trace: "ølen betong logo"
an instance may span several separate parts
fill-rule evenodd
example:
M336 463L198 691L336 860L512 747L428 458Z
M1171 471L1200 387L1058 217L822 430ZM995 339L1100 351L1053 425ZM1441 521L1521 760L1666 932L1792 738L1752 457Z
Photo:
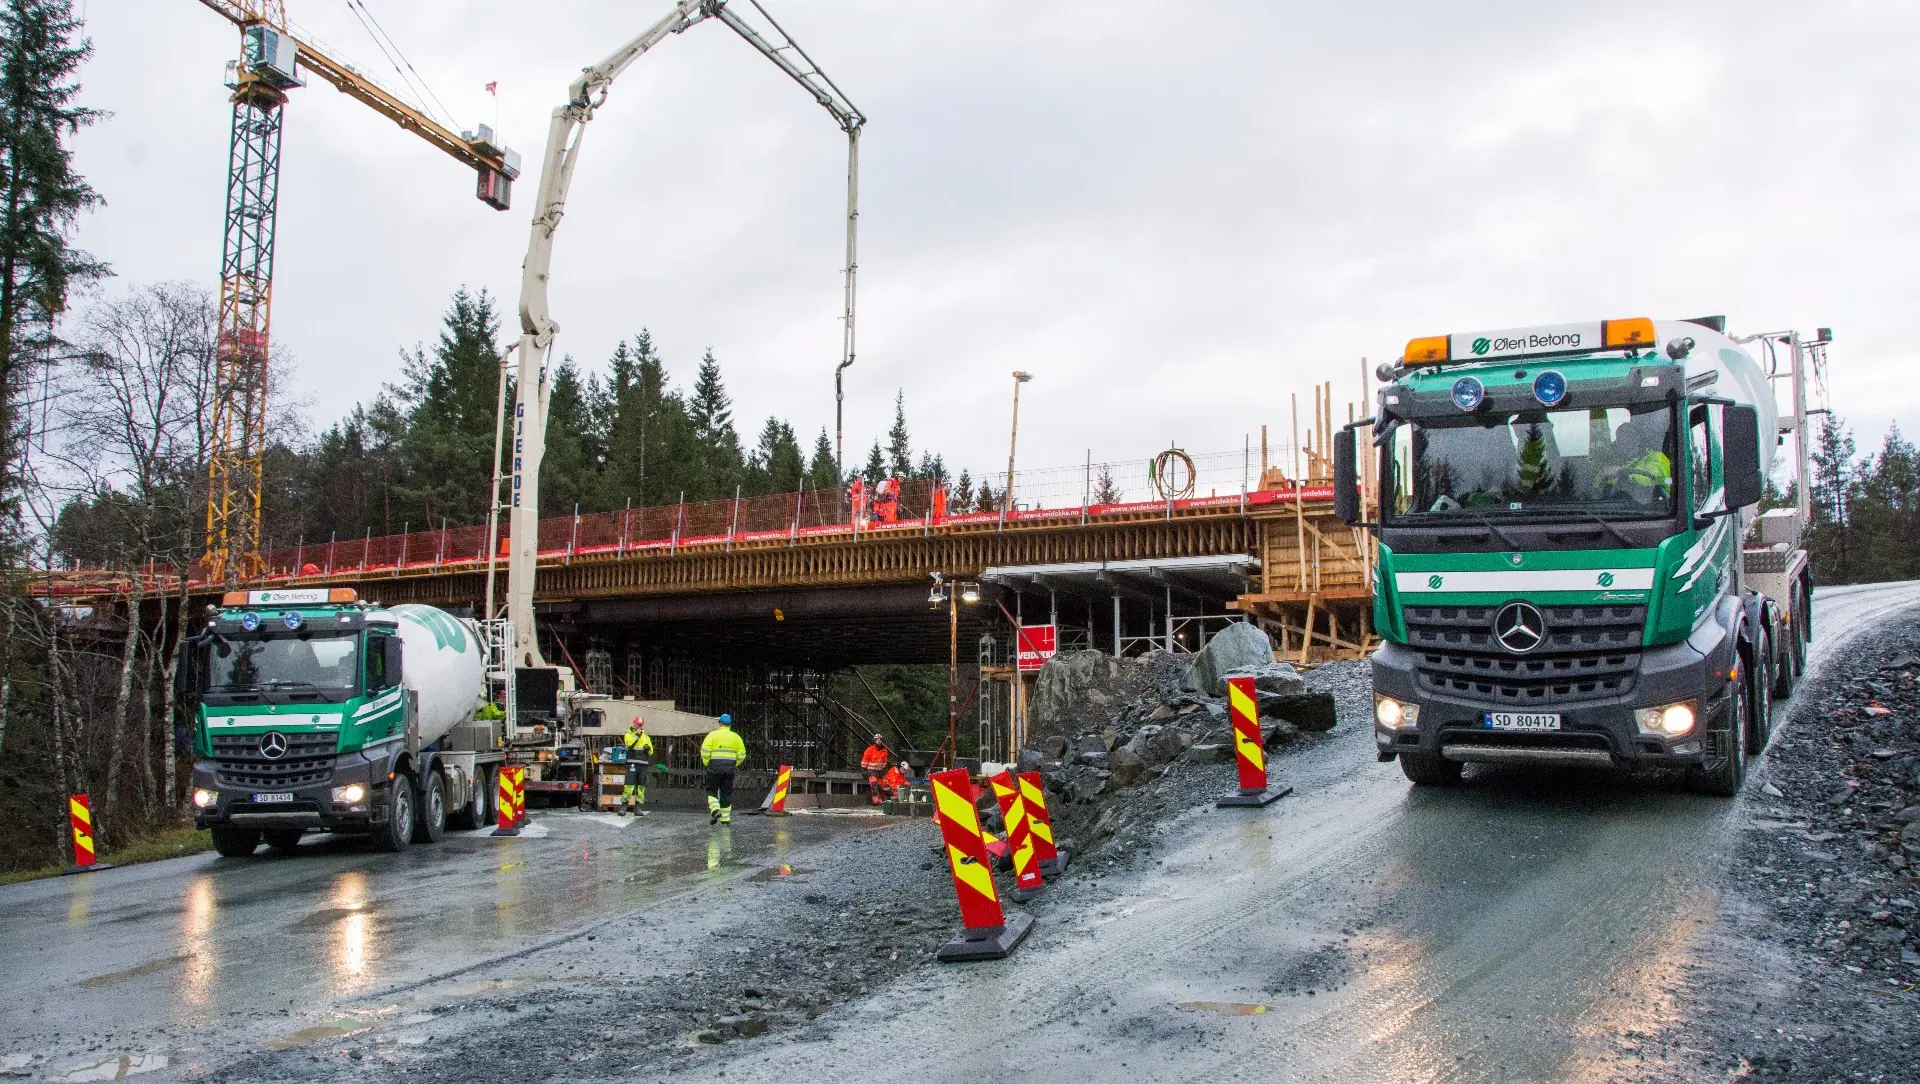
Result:
M1476 355L1486 355L1491 347L1491 343L1489 339L1485 337L1476 337L1471 344L1471 350Z
M1438 590L1442 585L1443 581L1443 577L1439 575L1431 575L1427 582L1427 586L1431 589Z
M1598 577L1598 585L1603 588L1610 587L1614 584L1614 575L1610 572L1601 572Z

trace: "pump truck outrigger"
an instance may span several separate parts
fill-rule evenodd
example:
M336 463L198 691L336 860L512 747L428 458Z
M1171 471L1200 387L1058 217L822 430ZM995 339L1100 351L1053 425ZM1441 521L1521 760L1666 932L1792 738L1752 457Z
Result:
M177 682L195 717L192 798L197 826L211 829L216 850L227 858L251 854L263 840L276 850L291 850L308 830L371 835L387 851L440 840L447 826L478 828L491 818L494 773L504 758L500 717L486 709L494 693L511 702L512 669L501 665L513 638L506 622L474 622L425 605L387 607L361 602L351 588L230 591L182 652Z
M1811 341L1789 331L1731 339L1721 316L1687 321L1620 320L1413 339L1399 363L1381 366L1376 415L1343 429L1334 443L1336 514L1378 534L1374 621L1383 642L1372 656L1376 751L1420 785L1454 785L1468 762L1680 767L1702 791L1730 797L1741 789L1747 757L1765 747L1771 733L1773 700L1788 695L1803 671L1811 629L1812 569L1801 541L1809 520L1806 368L1822 358L1832 335L1823 327ZM1777 447L1789 433L1795 440L1797 503L1756 515ZM1379 461L1378 522L1362 523L1356 430L1371 425ZM1789 381L1793 413L1781 418L1772 384ZM1759 365L1744 345L1757 342L1770 365Z

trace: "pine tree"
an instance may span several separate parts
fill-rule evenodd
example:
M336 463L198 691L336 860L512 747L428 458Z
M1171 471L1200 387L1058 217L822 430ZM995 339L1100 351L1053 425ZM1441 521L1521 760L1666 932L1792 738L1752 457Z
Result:
M978 491L973 503L975 511L991 513L999 510L995 493L989 481L983 478L979 484Z
M81 87L72 77L91 52L91 43L77 37L81 28L68 0L5 0L0 6L0 511L13 531L22 498L21 461L28 422L19 404L56 345L53 322L65 308L70 288L108 275L107 267L69 246L67 240L80 214L102 200L74 170L66 140L104 115L73 104Z
M642 329L630 343L618 343L611 357L605 405L602 411L606 462L603 492L610 507L624 507L629 499L635 508L674 503L686 487L688 462L693 458L691 433L683 400L668 389L668 374L647 330Z
M801 488L805 472L804 459L791 426L771 415L763 427L755 449L749 460L743 485L745 494L754 495L793 492Z
M819 433L810 459L806 468L803 487L810 490L824 490L837 489L841 485L835 460L833 445L829 436L823 426Z
M879 442L877 439L872 446L866 465L860 473L867 483L870 489L888 476L888 465Z
M1096 476L1095 485L1091 499L1092 505L1104 505L1121 503L1124 495L1117 485L1110 464L1102 463Z
M403 380L389 392L408 416L400 450L404 467L390 502L401 521L390 526L437 524L444 518L460 525L485 521L493 473L490 464L495 438L500 357L495 346L501 324L492 298L484 289L475 296L463 287L456 291L444 316L441 335L431 356L419 348L403 356Z
M895 417L888 434L888 469L893 477L906 478L913 474L909 432L904 414L904 392L902 388L896 392Z
M718 362L709 348L703 356L692 392L687 401L687 409L697 461L691 464L687 485L687 500L700 500L733 496L735 486L741 482L744 466L741 444L732 422L731 401L724 387Z
M954 514L962 514L972 511L974 507L975 493L969 471L963 467L954 484L949 503L949 513Z
M554 514L568 513L577 505L584 510L601 510L600 461L603 457L594 423L594 410L588 393L598 390L596 381L584 385L572 356L566 356L554 371L549 398L547 436L541 471L540 493L544 511Z

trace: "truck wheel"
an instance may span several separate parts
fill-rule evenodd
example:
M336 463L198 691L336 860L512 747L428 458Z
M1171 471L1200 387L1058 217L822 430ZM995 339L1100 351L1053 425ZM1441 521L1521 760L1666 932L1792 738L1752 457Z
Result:
M1766 748L1771 735L1773 712L1773 693L1776 683L1770 643L1764 638L1755 651L1756 665L1750 669L1748 680L1751 686L1748 697L1751 714L1745 752L1749 756L1756 755Z
M1403 773L1412 783L1422 786L1448 787L1458 785L1462 777L1463 764L1437 755L1407 752L1401 752L1398 756Z
M1745 681L1730 682L1729 701L1722 713L1723 726L1711 732L1717 745L1727 753L1711 768L1696 768L1690 775L1689 780L1695 789L1703 793L1724 797L1737 796L1744 780L1745 740L1747 724Z
M264 830L261 834L268 846L275 851L290 852L296 849L304 833L300 828L275 828Z
M474 798L474 808L477 828L485 828L496 820L497 775L482 766L476 769L476 792Z
M211 827L212 842L218 854L228 858L240 858L252 855L261 841L260 830L240 827L230 824L217 824Z
M412 840L416 805L412 783L406 776L397 776L388 787L386 824L375 826L375 839L381 849L393 853L405 850Z
M416 801L417 813L413 833L413 842L424 844L439 843L444 837L447 823L445 778L437 771L429 771L416 789Z

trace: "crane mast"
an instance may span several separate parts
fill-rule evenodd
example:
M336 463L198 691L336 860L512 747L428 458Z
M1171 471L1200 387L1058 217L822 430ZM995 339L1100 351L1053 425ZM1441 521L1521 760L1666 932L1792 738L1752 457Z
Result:
M543 456L550 388L547 377L549 352L560 326L550 317L548 291L554 235L565 214L567 194L578 158L584 126L604 102L613 81L658 43L711 17L727 25L805 89L832 115L849 139L842 357L835 371L837 401L842 372L854 359L854 308L856 268L858 139L866 119L756 0L747 0L771 28L769 33L755 28L725 0L679 0L667 14L596 65L586 68L570 87L567 101L552 113L522 275L519 309L522 334L516 345L515 402L511 421L508 564L506 611L515 633L513 656L518 667L544 667L533 620L533 599L539 549L539 471ZM495 503L500 503L500 479L496 460ZM490 546L489 576L494 555Z

